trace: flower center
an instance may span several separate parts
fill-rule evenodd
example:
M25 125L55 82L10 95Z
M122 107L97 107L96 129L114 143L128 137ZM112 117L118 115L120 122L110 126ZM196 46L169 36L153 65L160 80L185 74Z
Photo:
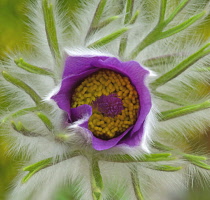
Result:
M71 107L74 108L79 106L85 104L91 105L93 112L90 118L88 123L88 127L96 137L106 140L111 139L120 135L136 122L138 113L140 107L139 103L138 94L134 86L133 86L128 78L120 74L110 70L103 69L95 73L84 79L82 83L77 86L72 96Z
M110 117L114 117L121 113L122 110L124 109L122 101L120 98L118 98L116 94L111 94L107 96L103 95L97 99L97 100L93 102L93 106L97 108L99 112L100 112L106 116Z

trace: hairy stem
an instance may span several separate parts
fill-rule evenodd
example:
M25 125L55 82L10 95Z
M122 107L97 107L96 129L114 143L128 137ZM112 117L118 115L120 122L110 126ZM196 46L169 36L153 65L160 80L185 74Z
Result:
M129 59L134 59L138 56L141 51L150 45L158 41L159 40L166 38L175 34L187 28L194 23L203 17L206 13L206 11L204 11L192 17L178 25L172 28L165 31L163 31L166 27L183 8L184 8L188 1L186 0L182 1L175 11L169 16L169 18L164 20L165 16L166 6L166 0L161 0L160 11L159 19L157 24L151 32L134 48L129 57Z
M55 59L57 65L58 64L60 63L61 55L60 51L59 46L57 35L56 24L54 16L53 5L49 3L49 0L43 0L42 3L43 14L44 14L45 27L48 43L52 54Z
M131 173L131 178L134 191L135 195L137 200L144 200L143 194L142 194L139 181L137 170L135 167L133 167Z
M91 158L90 163L90 170L91 184L93 200L101 200L103 199L102 196L103 183L102 177L100 171L98 160L95 158Z
M186 70L196 62L202 58L210 53L210 49L206 50L210 45L210 43L209 43L203 47L195 53L190 56L184 60L179 64L171 70L165 74L161 76L149 85L154 89L155 89L160 86L175 78L179 75Z
M159 121L164 121L175 118L189 114L206 109L210 108L210 100L206 101L202 103L193 105L186 106L179 108L171 110L165 111L160 113L159 117Z

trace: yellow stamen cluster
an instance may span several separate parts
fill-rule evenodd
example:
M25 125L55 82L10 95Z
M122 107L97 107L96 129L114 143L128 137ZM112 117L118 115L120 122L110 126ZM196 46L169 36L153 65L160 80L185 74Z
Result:
M88 77L76 88L72 97L72 102L70 106L74 108L84 104L93 105L92 103L101 96L104 95L116 94L118 98L122 99L123 106L124 108L121 113L113 117L104 116L104 114L100 113L97 108L93 108L93 113L89 120L88 127L96 137L106 140L119 136L122 133L136 122L138 113L140 107L139 103L138 94L134 86L133 86L128 78L120 74L110 70L103 69L98 71L99 72L94 73Z

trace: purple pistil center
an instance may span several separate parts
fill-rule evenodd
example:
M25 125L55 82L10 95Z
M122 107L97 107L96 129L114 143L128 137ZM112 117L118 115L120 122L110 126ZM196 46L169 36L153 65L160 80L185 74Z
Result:
M105 95L103 95L97 99L97 100L93 102L93 106L97 108L99 112L100 112L106 116L110 117L114 117L120 114L124 108L123 105L122 100L119 98L118 98L116 94L111 94L107 96Z

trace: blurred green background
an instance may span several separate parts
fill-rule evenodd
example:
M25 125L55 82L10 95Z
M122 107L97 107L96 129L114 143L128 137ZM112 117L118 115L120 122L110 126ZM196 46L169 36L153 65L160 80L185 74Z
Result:
M26 15L28 11L27 5L31 0L0 0L0 60L5 60L7 53L18 50L24 49L28 47L30 42L24 33L28 31L26 24L28 20ZM12 180L15 176L17 172L18 166L21 160L20 158L12 158L7 155L8 147L0 137L0 200L5 200L5 195L9 188ZM189 195L188 200L210 200L210 193L207 188L201 188L201 186L195 184L194 188ZM69 16L78 9L80 0L58 0L65 9ZM201 24L198 31L204 36L205 40L208 40L210 37L210 24L208 20L205 24ZM200 137L194 138L197 142L198 138L202 144L204 144L204 140L207 147L210 147L210 140L207 136ZM73 199L68 195L69 191L67 193L63 192L56 200L61 199Z

